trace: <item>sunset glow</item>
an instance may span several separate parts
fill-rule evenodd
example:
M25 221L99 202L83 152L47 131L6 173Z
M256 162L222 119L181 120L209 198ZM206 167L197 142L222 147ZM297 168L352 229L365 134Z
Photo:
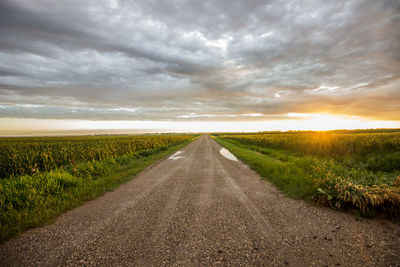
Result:
M395 1L372 1L366 0L317 2L233 1L179 1L175 2L102 0L96 1L37 1L12 0L0 3L0 135L31 132L108 130L112 132L131 129L136 132L155 131L230 131L315 130L399 127L400 113L399 11L400 5Z
M154 132L249 132L268 131L311 130L356 129L389 128L400 128L400 122L396 121L390 121L370 120L349 116L338 116L322 114L287 114L287 119L283 120L233 121L183 121L179 122L175 121L98 121L76 120L24 119L14 119L6 118L0 119L0 135L7 135L22 134L28 135L48 132L48 134L89 134L91 130L95 133L131 133Z

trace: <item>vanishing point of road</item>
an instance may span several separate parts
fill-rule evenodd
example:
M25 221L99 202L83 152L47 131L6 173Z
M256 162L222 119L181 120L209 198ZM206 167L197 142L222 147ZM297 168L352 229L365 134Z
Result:
M30 230L0 246L0 266L7 266L286 266L400 266L400 228L397 222L379 219L357 221L353 215L316 206L304 201L294 200L286 197L242 162L230 159L221 155L221 147L210 137L203 135L173 155L165 158L148 168L136 177L119 188L62 215L53 224Z

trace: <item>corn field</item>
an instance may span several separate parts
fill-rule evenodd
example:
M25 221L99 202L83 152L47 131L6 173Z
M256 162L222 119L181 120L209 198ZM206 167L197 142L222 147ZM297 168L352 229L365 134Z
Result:
M298 158L308 157L307 165L299 166L307 173L315 186L315 192L314 199L333 208L353 207L364 212L377 208L400 216L400 131L369 133L359 133L350 131L345 133L331 132L276 133L244 134L232 134L218 135L222 138L236 142L236 143L254 150L258 147L280 151L285 151Z
M4 138L0 139L0 178L7 178L14 177L25 174L31 174L40 171L48 171L60 167L74 164L79 162L100 160L112 158L140 151L144 152L151 149L164 148L181 143L193 137L188 135L144 135L140 136L98 136L76 137L44 137L22 138Z
M386 152L400 152L400 132L378 133L340 133L318 132L312 133L288 134L264 134L242 135L223 135L220 137L232 139L244 144L280 149L285 149L308 154L326 155L336 157L341 156L364 157L371 154Z

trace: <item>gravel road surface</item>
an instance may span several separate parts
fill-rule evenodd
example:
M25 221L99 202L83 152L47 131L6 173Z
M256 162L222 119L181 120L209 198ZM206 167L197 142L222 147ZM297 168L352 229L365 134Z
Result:
M283 266L400 266L400 227L396 222L379 219L357 221L353 215L314 206L308 203L287 198L268 182L262 179L245 164L220 153L221 147L213 139L204 135L171 156L160 161L144 171L131 181L104 195L60 216L53 224L30 230L0 246L0 266Z

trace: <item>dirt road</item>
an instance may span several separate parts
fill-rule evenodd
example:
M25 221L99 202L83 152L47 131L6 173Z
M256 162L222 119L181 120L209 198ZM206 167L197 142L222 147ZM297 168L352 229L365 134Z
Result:
M144 171L136 178L113 191L59 217L54 224L32 230L0 246L0 266L57 265L68 266L83 265L112 266L272 266L278 265L303 266L315 265L320 266L400 266L400 228L398 224L379 219L356 221L354 216L314 206L308 203L287 198L242 163L228 158L220 153L221 147L208 136L202 136L172 156L166 158Z

